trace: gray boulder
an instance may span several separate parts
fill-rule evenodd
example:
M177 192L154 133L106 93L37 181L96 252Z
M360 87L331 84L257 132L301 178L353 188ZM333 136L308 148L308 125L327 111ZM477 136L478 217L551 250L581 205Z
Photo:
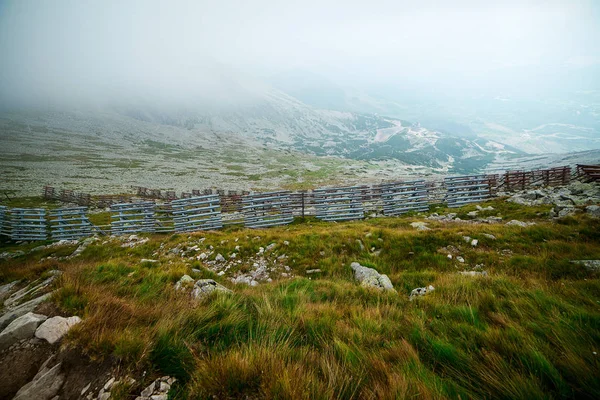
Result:
M212 293L215 292L232 293L232 291L224 286L218 283L212 279L201 279L195 282L191 295L195 299L201 299L206 297Z
M586 207L586 213L591 216L596 218L600 218L600 206L596 205L591 205Z
M375 269L367 267L362 266L356 262L352 262L351 267L355 273L355 279L359 281L362 287L363 286L377 289L381 291L395 291L391 282L387 275L378 273Z
M190 276L186 274L187 275L183 275L180 279L175 285L175 290L180 290L184 288L188 285L190 285L194 283L194 279L190 277Z
M48 318L46 316L29 312L11 322L0 334L0 350L10 347L13 344L22 339L32 338L38 326Z
M81 322L81 318L75 316L66 318L57 316L48 319L39 326L35 332L35 336L40 339L45 339L48 343L53 344L58 341L75 325Z
M21 316L27 313L32 311L38 305L49 298L53 293L46 293L46 294L28 301L17 306L12 307L8 308L0 318L0 329L6 328L12 321Z
M61 362L49 369L48 365L53 358L51 356L42 366L32 381L23 386L17 393L13 399L14 400L29 400L33 399L40 400L48 400L52 399L57 395L65 380L65 376L61 371Z

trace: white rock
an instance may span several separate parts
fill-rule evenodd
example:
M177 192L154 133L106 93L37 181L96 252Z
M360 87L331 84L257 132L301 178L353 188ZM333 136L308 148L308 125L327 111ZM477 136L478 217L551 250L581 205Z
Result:
M419 231L425 231L430 230L430 229L425 222L413 222L409 225L411 225L411 227L415 228Z
M457 261L459 261L460 263L464 263L465 261L463 257L462 256L458 256L456 257Z
M215 261L218 262L224 262L226 261L223 255L219 253L215 258Z
M40 339L46 339L51 345L58 341L75 325L81 322L81 320L78 316L74 316L66 318L58 316L48 319L39 326L35 332L35 336Z
M48 318L45 315L37 314L30 312L17 318L8 325L0 334L0 351L10 346L20 340L32 338L38 326Z
M431 292L435 290L435 289L431 284L427 287L417 288L412 290L409 299L412 301L413 298L426 295Z
M477 239L473 239L471 242L471 246L476 247L478 245L478 241Z

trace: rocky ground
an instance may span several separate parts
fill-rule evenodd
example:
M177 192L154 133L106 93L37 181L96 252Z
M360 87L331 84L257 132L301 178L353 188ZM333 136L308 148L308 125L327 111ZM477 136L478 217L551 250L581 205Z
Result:
M595 308L600 300L593 293L600 269L599 185L575 183L563 188L543 188L514 193L502 200L455 209L436 208L429 212L397 218L371 218L363 222L332 224L313 221L265 230L230 229L226 231L172 235L101 237L45 244L4 242L0 260L0 398L31 399L166 399L186 395L222 398L276 398L276 385L260 392L238 390L228 376L244 385L263 376L252 378L228 368L224 363L265 364L232 351L254 340L259 331L243 331L259 324L260 332L280 332L286 326L295 326L290 335L303 344L312 333L310 326L320 326L311 349L354 342L367 328L391 323L401 316L385 317L395 309L411 317L402 324L427 330L427 335L437 335L435 323L451 317L444 310L471 315L459 324L474 324L468 331L489 351L493 348L476 330L488 331L494 326L520 328L525 322L501 304L507 296L540 301L536 296L554 296L564 289L567 297L552 297L551 305L574 300L571 289L585 292L588 300L561 306L564 313L530 316L560 319L576 307L581 315ZM427 372L454 366L440 353L431 356L414 334L407 331L402 338L418 356ZM566 394L581 396L600 389L585 377L572 381L568 372L558 372L550 379L563 385ZM477 381L482 389L473 388L457 377L440 375L437 379L450 380L467 396L493 396L494 390L504 390L482 376ZM594 339L585 339L577 349L568 347L578 340L557 329L559 350L573 358L584 349L599 352ZM398 366L384 353L376 357L361 358L361 372L376 380L376 363L385 363L385 375ZM406 388L405 394L453 396L436 384L417 380L424 388ZM563 368L551 351L534 340L523 338L558 371ZM387 390L358 385L356 398L381 397ZM532 378L533 394L555 394L554 389ZM336 368L351 374L359 371L339 360L339 349L333 352ZM350 325L343 315L370 319L346 335ZM278 352L285 341L273 346L274 337L253 345ZM519 380L536 373L520 363L514 367ZM461 347L460 336L434 336L451 346ZM588 355L570 364L589 374ZM386 332L372 331L373 337L394 339L398 326ZM510 397L524 392L520 385L502 392ZM472 369L480 355L460 361ZM194 367L179 367L185 357L192 357ZM336 331L339 339L319 339ZM295 315L296 304L305 304L302 313ZM505 341L503 327L493 333ZM359 347L351 357L364 357ZM347 303L354 304L352 311L343 311ZM208 378L213 375L227 387ZM201 321L186 330L190 321ZM283 391L293 398L293 389ZM241 329L243 340L235 339ZM309 394L307 380L302 387ZM333 391L322 397L336 397Z

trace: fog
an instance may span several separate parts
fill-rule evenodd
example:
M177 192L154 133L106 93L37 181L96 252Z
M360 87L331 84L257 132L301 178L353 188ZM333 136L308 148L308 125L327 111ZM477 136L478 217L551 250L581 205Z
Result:
M0 103L7 105L80 104L84 102L123 101L136 98L153 98L183 103L205 100L228 102L251 98L262 90L272 76L280 76L292 71L308 71L338 84L364 88L401 86L415 90L455 93L465 91L529 91L532 95L542 89L567 87L580 76L596 71L600 61L600 3L594 0L536 1L398 1L307 0L296 2L269 0L243 1L148 1L59 1L16 0L0 2ZM576 90L591 83L583 79Z

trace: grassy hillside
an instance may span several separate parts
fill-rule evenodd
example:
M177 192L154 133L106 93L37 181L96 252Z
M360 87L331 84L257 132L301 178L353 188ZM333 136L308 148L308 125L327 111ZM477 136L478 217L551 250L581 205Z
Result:
M46 257L68 255L74 247L46 249L0 262L0 283L23 278L33 279L51 268L64 271L53 300L64 312L81 316L85 320L68 334L67 345L79 347L94 358L115 357L123 374L152 377L170 375L179 378L171 398L447 398L600 398L600 293L599 272L591 272L569 260L600 259L600 222L581 214L554 222L548 220L549 207L526 207L497 200L487 203L496 209L486 214L537 222L528 228L491 224L427 222L431 230L417 231L409 225L421 217L377 218L359 222L325 223L312 220L299 221L288 227L255 230L232 228L224 231L176 235L151 235L147 243L124 249L119 239L104 238L88 247L79 257L63 260ZM174 290L174 285L184 273L196 278L212 278L235 291L195 302L186 294ZM226 278L251 268L256 253L274 242L274 249L264 252L272 268L272 282L253 287L233 284ZM398 293L384 293L360 287L349 266L354 260L388 275ZM211 261L220 252L227 260L232 252L241 261L220 277L195 255L212 249ZM431 294L409 301L410 290L431 284L436 288ZM463 276L457 272L479 266L489 274L482 277ZM124 387L113 395L124 399L140 388ZM0 251L26 250L26 246L3 243ZM466 219L475 206L459 209L459 217ZM476 248L464 240L463 236L479 239ZM307 275L306 270L319 268L323 272ZM157 259L158 263L141 262L142 258ZM173 248L187 252L182 258ZM285 276L283 265L289 266L289 276ZM457 262L456 255L463 256L466 262Z

